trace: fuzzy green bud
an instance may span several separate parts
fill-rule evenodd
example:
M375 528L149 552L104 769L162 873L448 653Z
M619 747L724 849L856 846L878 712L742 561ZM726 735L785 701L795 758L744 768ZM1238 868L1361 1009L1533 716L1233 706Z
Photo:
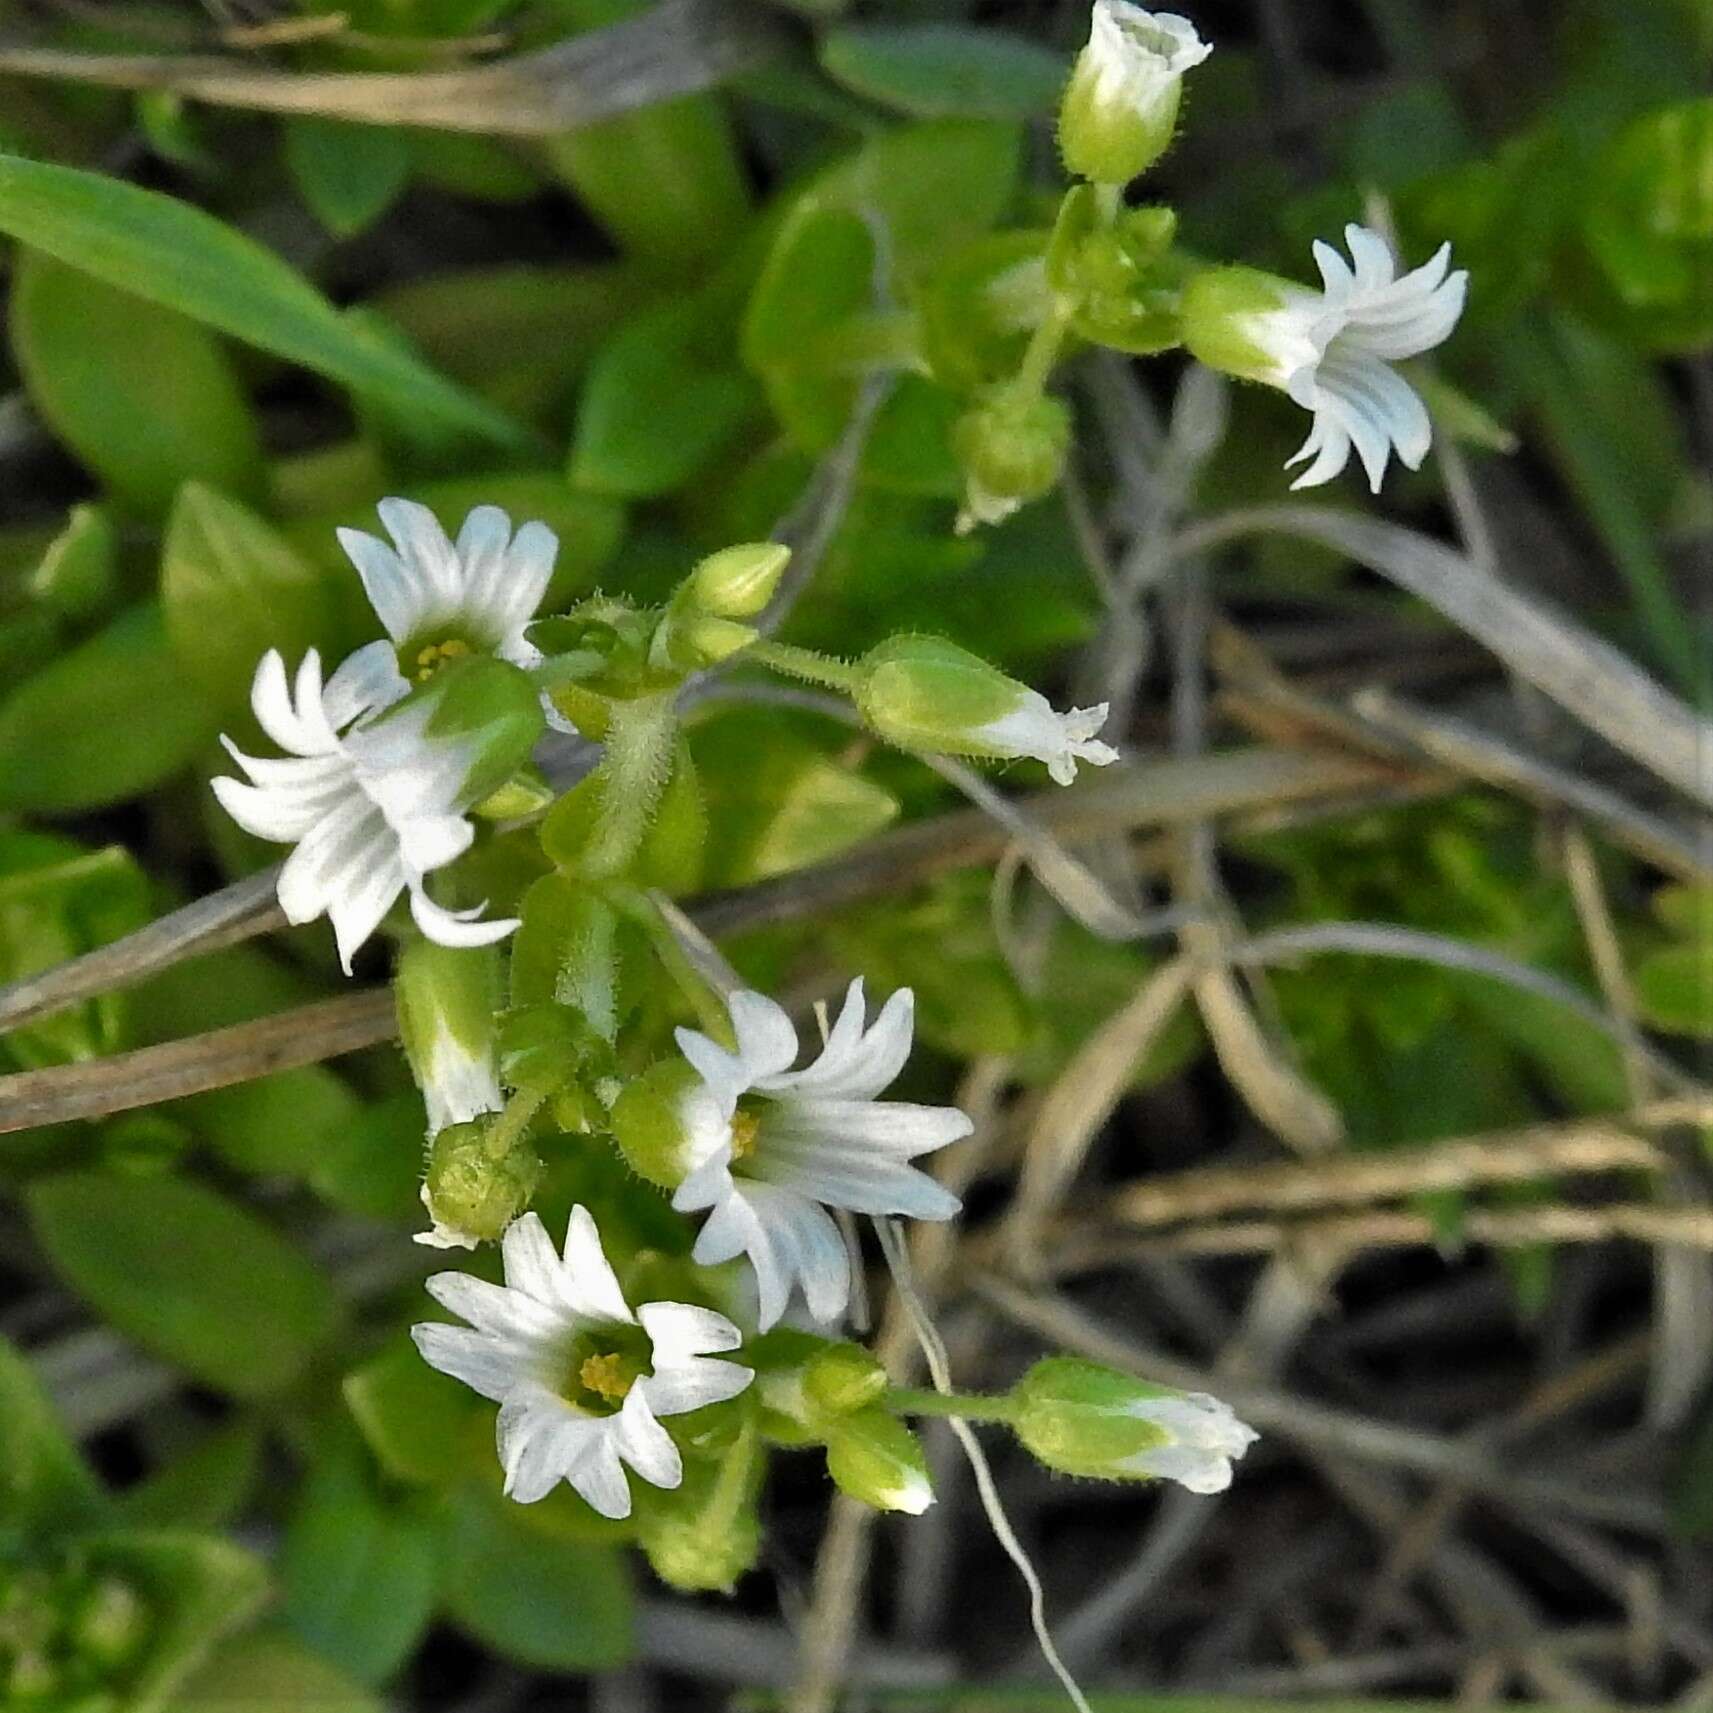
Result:
M1187 348L1205 366L1236 377L1282 388L1295 367L1315 361L1321 353L1305 335L1301 307L1316 295L1288 280L1251 267L1222 267L1196 274L1183 289L1180 306L1181 335Z
M754 1566L760 1551L759 1498L766 1458L752 1426L738 1435L717 1459L687 1458L680 1487L670 1491L650 1489L637 1507L637 1537L654 1572L670 1585L686 1592L730 1592L737 1579Z
M676 1189L689 1170L691 1137L689 1103L706 1094L700 1079L687 1063L675 1060L658 1064L628 1084L613 1105L610 1115L611 1129L626 1162L644 1179L664 1189Z
M512 1220L526 1210L541 1178L542 1165L530 1144L507 1136L490 1116L440 1130L430 1148L422 1199L435 1225L435 1242L440 1246L474 1247L477 1242L498 1240Z
M1170 13L1153 14L1125 0L1095 0L1088 43L1078 57L1058 115L1060 151L1068 172L1100 184L1122 186L1148 169L1168 148L1177 125L1184 74L1205 59L1210 51L1186 19Z
M826 1439L827 1467L831 1477L842 1492L878 1510L922 1514L934 1500L925 1454L915 1434L899 1419L876 1405L843 1418L829 1428Z
M1061 1473L1112 1480L1174 1479L1195 1493L1224 1491L1232 1479L1232 1464L1257 1437L1224 1403L1206 1394L1182 1392L1151 1384L1078 1357L1053 1357L1037 1363L1013 1392L1014 1424L1019 1439L1044 1465Z
M1040 695L958 645L933 637L895 637L877 646L861 663L856 699L865 720L878 735L908 750L996 759L1032 758L1044 762L1056 783L1071 783L1079 760L1099 767L1117 759L1117 751L1094 737L1106 718L1106 704L1059 714Z
M868 1349L850 1342L828 1344L811 1356L802 1369L802 1396L813 1418L823 1422L834 1421L876 1404L888 1386L887 1374L877 1358Z
M69 1619L68 1637L82 1657L106 1672L113 1670L133 1658L144 1643L149 1630L148 1610L131 1585L117 1577L103 1574L84 1591Z
M986 390L953 428L952 448L966 479L965 502L957 526L961 534L975 525L1001 521L1018 507L1049 492L1060 478L1072 433L1069 412L1060 400L1010 381Z
M394 986L401 1038L409 1064L425 1099L429 1135L499 1110L504 1101L497 1077L495 1018L500 996L500 957L498 947L452 948L424 939L411 942L400 957Z
M783 575L792 553L788 546L772 542L737 544L702 559L692 574L689 586L692 599L705 612L726 619L747 619L760 613L771 599Z

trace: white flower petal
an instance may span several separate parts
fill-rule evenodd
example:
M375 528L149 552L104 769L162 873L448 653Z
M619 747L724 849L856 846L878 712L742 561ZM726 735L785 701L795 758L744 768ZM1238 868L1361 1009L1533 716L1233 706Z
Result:
M751 1085L761 1078L771 1076L788 1069L797 1056L798 1043L796 1031L787 1013L771 999L759 993L745 990L731 995L728 1006L737 1042L737 1051Z
M503 1400L516 1379L515 1364L503 1349L471 1328L450 1326L439 1323L421 1323L412 1328L412 1337L423 1357L431 1366L470 1387L481 1395L495 1401Z
M614 1422L618 1453L641 1477L656 1487L669 1490L680 1486L683 1473L681 1457L676 1445L654 1415L646 1388L641 1383L632 1385Z
M558 1277L560 1297L577 1315L596 1320L634 1324L634 1320L614 1273L605 1256L595 1222L583 1205L572 1208L564 1248L564 1266Z
M438 944L449 947L479 947L495 943L507 937L521 925L521 918L475 919L474 913L486 906L475 906L472 911L454 911L441 906L431 899L418 883L410 886L410 906L413 919L426 937Z
M727 1317L705 1307L675 1302L655 1302L638 1307L636 1318L650 1339L657 1369L714 1353L739 1349L742 1342L742 1333Z
M408 695L410 686L399 669L396 651L391 641L379 640L358 648L340 664L326 684L323 700L329 725L338 732L360 718L383 710Z
M591 1440L584 1455L566 1476L575 1489L594 1510L612 1520L623 1520L631 1514L631 1497L615 1439L612 1434L604 1432Z

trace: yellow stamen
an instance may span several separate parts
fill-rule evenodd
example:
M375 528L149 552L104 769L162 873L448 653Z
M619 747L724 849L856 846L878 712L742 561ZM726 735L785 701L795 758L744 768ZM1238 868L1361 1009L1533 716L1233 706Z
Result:
M738 1161L748 1156L753 1150L759 1133L760 1123L759 1117L751 1112L739 1108L731 1120L731 1148L733 1161Z
M615 1352L590 1356L585 1359L579 1370L579 1380L584 1388L611 1402L620 1402L628 1395L636 1377L623 1357Z
M457 658L469 655L472 651L469 644L460 638L453 637L437 644L428 644L419 650L416 657L416 678L418 682L425 682L441 668Z

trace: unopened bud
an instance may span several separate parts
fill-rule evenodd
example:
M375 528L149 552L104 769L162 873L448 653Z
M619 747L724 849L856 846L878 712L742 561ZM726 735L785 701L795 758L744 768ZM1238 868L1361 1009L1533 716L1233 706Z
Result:
M1232 1481L1232 1464L1258 1436L1215 1397L1156 1386L1077 1357L1054 1357L1036 1364L1014 1391L1016 1434L1045 1466L1063 1473L1112 1480L1172 1479L1196 1493L1222 1492Z
M828 1344L814 1354L804 1366L802 1378L803 1399L815 1418L825 1422L837 1420L877 1403L889 1384L884 1368L870 1351L849 1341Z
M761 612L773 596L792 554L787 546L772 542L738 544L705 557L692 572L689 589L696 604L707 613L728 619L747 619Z
M399 960L394 990L401 1037L409 1064L425 1099L430 1137L452 1125L465 1124L482 1114L497 1112L503 1103L495 1057L495 1013L499 1002L500 966L498 947L448 947L425 939L409 943Z
M442 1129L431 1144L421 1199L435 1225L432 1232L417 1235L417 1241L436 1247L474 1248L479 1242L498 1240L512 1220L526 1210L541 1177L541 1162L527 1142L510 1140L497 1130L491 1116Z
M995 759L1035 758L1046 764L1054 781L1066 785L1074 779L1078 760L1101 767L1117 759L1117 751L1094 738L1108 712L1105 704L1059 714L1036 692L955 644L933 637L897 637L879 645L865 659L856 699L866 721L876 733L905 749Z
M1048 493L1060 478L1070 440L1070 416L1065 406L1055 398L1006 382L988 390L953 428L952 447L965 476L965 498L956 529L963 534L976 525L997 523L1026 503Z
M843 1418L830 1428L826 1441L828 1473L843 1493L879 1510L921 1514L934 1500L926 1459L917 1437L903 1422L877 1405Z
M1204 60L1211 51L1186 18L1170 13L1151 13L1125 0L1095 0L1088 43L1078 57L1059 114L1059 143L1065 166L1072 174L1103 184L1124 185L1142 173L1166 151L1176 129L1184 74Z

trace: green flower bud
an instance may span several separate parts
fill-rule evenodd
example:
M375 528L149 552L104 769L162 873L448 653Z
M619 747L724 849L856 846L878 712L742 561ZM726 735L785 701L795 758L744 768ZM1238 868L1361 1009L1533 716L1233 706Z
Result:
M889 1385L885 1369L869 1350L849 1342L830 1343L812 1355L802 1370L802 1394L809 1411L821 1422L834 1421L875 1404Z
M503 1104L495 1055L495 1018L500 996L500 955L497 947L453 948L424 939L411 942L400 956L395 982L395 997L401 1037L409 1064L425 1099L430 1137L452 1125L465 1124L482 1114L497 1112Z
M773 596L792 554L788 546L772 542L735 544L703 559L696 567L688 584L692 599L704 612L728 619L750 618L761 612Z
M666 652L672 664L686 671L696 671L719 663L754 643L758 634L753 627L723 617L702 613L691 613L672 623L663 633L668 638Z
M1316 361L1321 352L1305 337L1303 307L1318 295L1288 280L1250 267L1228 267L1207 270L1194 276L1185 287L1179 304L1183 344L1206 366L1237 377L1282 388L1295 368Z
M1205 59L1212 49L1200 41L1189 20L1170 13L1152 14L1126 0L1095 0L1089 40L1078 58L1059 113L1059 143L1067 171L1097 183L1122 186L1149 168L1170 145L1177 122L1184 74Z
M627 1085L612 1107L609 1123L624 1159L642 1178L664 1189L675 1189L689 1172L691 1131L686 1104L698 1098L708 1098L700 1077L682 1059L659 1063Z
M1079 1358L1055 1356L1035 1365L1013 1392L1015 1431L1022 1442L1045 1466L1063 1473L1112 1480L1174 1479L1198 1494L1222 1491L1231 1484L1231 1465L1257 1437L1224 1403L1204 1393L1186 1393L1136 1380L1128 1375Z
M965 502L956 527L963 534L976 525L1001 521L1022 505L1049 492L1059 479L1070 441L1070 413L1058 399L1007 382L986 391L952 429L952 447L966 478Z
M1071 330L1088 341L1141 356L1170 348L1178 343L1178 287L1166 262L1176 228L1176 214L1169 208L1151 206L1124 210L1109 224L1100 213L1096 188L1083 184L1066 195L1048 254L1049 273L1056 290L1073 305Z
M760 1548L759 1496L765 1471L765 1456L753 1426L739 1434L718 1459L686 1459L682 1484L672 1491L649 1488L637 1504L637 1538L654 1571L671 1586L687 1592L730 1592L736 1581L756 1564Z
M134 1657L144 1643L150 1629L148 1609L128 1582L111 1575L102 1575L85 1592L70 1616L68 1631L70 1641L84 1658L104 1671L114 1670Z
M841 1491L879 1510L921 1514L934 1500L925 1456L917 1437L902 1421L875 1405L845 1417L832 1426L826 1440L828 1472Z
M1059 714L1036 692L955 644L932 637L897 637L879 645L863 660L856 700L865 720L877 734L907 750L1001 759L1031 757L1045 763L1056 782L1070 783L1079 760L1104 766L1117 758L1117 752L1094 737L1106 717L1106 705Z
M528 1206L542 1175L541 1161L527 1142L506 1140L489 1116L470 1122L452 1125L437 1134L430 1148L422 1199L436 1227L430 1240L437 1246L474 1247L479 1241L495 1241Z

